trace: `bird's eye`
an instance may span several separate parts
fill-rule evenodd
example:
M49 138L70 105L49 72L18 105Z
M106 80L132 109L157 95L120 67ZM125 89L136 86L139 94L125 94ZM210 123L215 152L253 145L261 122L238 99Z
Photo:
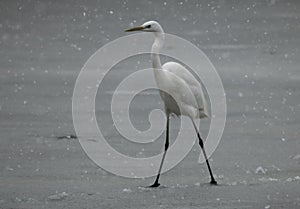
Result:
M147 28L149 28L147 29L151 28L151 25L147 25L147 26L144 27Z

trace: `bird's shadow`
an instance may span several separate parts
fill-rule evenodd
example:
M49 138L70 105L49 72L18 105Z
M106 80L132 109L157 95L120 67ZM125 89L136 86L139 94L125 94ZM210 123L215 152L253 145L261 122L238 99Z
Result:
M157 187L145 186L138 186L138 189L146 191L158 190L163 189L167 189L180 188L182 187L172 186L161 185ZM202 188L213 187L222 187L229 186L229 185L221 183L220 185L220 183L216 184L212 184L209 182L205 183L202 183L198 185L191 185L191 187L194 186Z
M145 190L150 190L148 191L152 190L156 190L163 189L171 188L164 185L161 185L157 187L145 186L138 186L138 189Z
M200 183L199 187L221 187L226 186L228 185L220 183L216 184L212 184L209 182L205 182L207 183Z

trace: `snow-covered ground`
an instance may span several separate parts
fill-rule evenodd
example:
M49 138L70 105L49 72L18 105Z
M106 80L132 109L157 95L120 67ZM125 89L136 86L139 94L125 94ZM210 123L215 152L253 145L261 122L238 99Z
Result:
M300 32L300 2L280 0L234 1L225 0L209 1L129 1L43 1L0 1L0 8L0 64L0 208L265 208L300 208L300 132L299 128L300 92L299 60ZM220 186L209 186L207 170L204 164L197 164L199 149L196 145L193 150L180 164L170 171L162 175L161 183L166 186L156 189L147 189L141 186L150 185L154 179L127 179L110 174L98 167L86 156L77 139L61 137L75 134L72 121L72 94L76 78L82 66L95 51L108 42L124 35L124 29L151 19L159 20L166 32L172 33L191 41L205 52L214 64L223 82L226 93L228 110L226 127L221 142L210 160ZM150 111L152 107L161 106L159 95L154 93L137 99L133 116L147 125L147 116L144 112ZM135 153L114 130L110 130L110 143L125 153ZM97 115L107 121L111 112L97 104ZM163 137L150 148L149 152L158 153L163 146ZM96 98L100 105L106 94L101 98ZM144 59L143 65L148 66L150 62ZM203 133L207 127L204 121ZM123 70L131 66L127 63ZM147 111L138 108L144 106ZM173 133L177 127L172 126Z

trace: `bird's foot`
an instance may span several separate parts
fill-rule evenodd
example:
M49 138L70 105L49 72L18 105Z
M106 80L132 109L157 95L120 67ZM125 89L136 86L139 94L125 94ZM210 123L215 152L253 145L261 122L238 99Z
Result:
M211 185L217 185L217 181L216 183L215 179L212 179L210 182Z
M160 186L160 183L156 182L155 183L147 187L152 188L156 188Z

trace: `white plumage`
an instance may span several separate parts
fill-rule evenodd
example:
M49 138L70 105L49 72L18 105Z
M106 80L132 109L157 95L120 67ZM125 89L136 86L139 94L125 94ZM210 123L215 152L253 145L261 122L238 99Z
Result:
M165 149L155 182L149 187L158 187L160 174L169 145L169 122L170 114L181 115L187 116L191 119L199 140L199 144L202 149L207 164L211 179L211 184L217 184L213 176L205 150L203 141L195 124L194 119L199 118L203 118L208 116L206 102L201 85L197 80L185 67L178 63L174 62L168 62L163 65L161 65L159 54L160 49L163 47L165 36L164 32L160 24L155 21L149 21L140 26L126 30L126 32L137 31L152 32L155 37L151 52L152 66L154 70L154 74L157 85L160 90L160 94L164 102L166 116L167 116Z
M176 78L176 85L173 86L175 92L180 95L179 100L183 106L181 108L184 112L185 108L184 107L190 108L191 114L187 114L181 113L183 115L189 116L193 118L203 118L208 117L207 106L201 84L197 80L185 67L178 63L174 62L167 62L162 66L162 70L164 70L168 76L174 78L169 80L173 83ZM180 113L171 111L177 115L180 115ZM164 99L165 104L169 102ZM177 77L171 76L173 74ZM194 104L196 100L197 104ZM188 94L192 93L193 95ZM185 88L190 88L188 89Z

